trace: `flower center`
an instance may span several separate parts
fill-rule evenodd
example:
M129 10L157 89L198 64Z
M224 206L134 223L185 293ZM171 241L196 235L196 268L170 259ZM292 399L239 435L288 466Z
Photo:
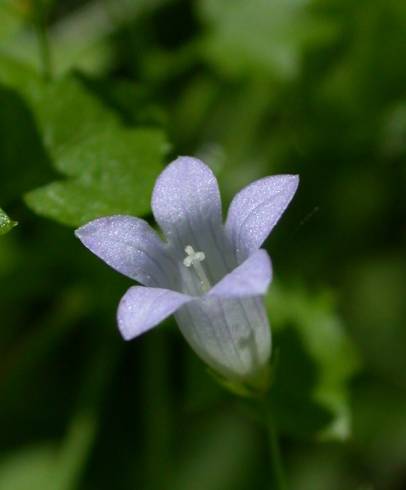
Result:
M185 250L186 256L183 261L183 263L187 268L193 267L196 274L199 279L203 292L206 292L210 290L211 286L210 282L201 264L206 258L205 253L201 251L195 251L191 245L187 245L184 250Z

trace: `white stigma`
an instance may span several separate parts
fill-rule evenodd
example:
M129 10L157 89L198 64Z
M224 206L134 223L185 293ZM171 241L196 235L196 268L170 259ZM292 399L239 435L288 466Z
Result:
M195 252L192 246L190 245L189 245L185 247L185 252L187 255L183 261L183 262L186 267L190 267L196 264L205 260L205 256L204 252L199 251Z
M185 250L186 256L183 261L183 263L187 268L193 267L194 270L200 281L201 286L204 292L207 292L211 287L210 283L206 274L201 264L206 258L205 253L201 251L195 251L191 245L187 245L184 250Z

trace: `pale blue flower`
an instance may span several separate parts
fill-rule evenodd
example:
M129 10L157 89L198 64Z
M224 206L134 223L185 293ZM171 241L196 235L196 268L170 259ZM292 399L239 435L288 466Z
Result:
M123 337L129 340L154 327L170 315L174 314L182 334L198 355L215 371L232 382L250 383L267 366L271 352L271 333L262 299L271 281L272 275L271 262L267 252L260 248L290 202L298 186L298 177L293 175L280 175L263 178L251 184L238 193L231 203L225 225L222 220L221 202L217 181L211 170L202 162L192 157L179 157L165 169L157 179L152 198L152 209L155 218L166 238L163 242L146 222L138 218L120 215L97 219L79 228L75 233L84 245L113 268L143 285L131 287L121 300L118 310L118 326Z

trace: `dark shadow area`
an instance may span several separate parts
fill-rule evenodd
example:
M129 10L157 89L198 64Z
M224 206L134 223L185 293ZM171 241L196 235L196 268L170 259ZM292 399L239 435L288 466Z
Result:
M42 184L49 182L55 175L50 161L37 128L33 115L21 96L13 90L0 85L0 194L3 206L15 200L28 191Z
M274 334L275 358L273 373L273 382L269 397L271 406L276 421L276 425L281 432L301 434L303 436L308 436L320 431L332 420L332 415L326 408L321 406L314 401L314 391L319 376L318 368L306 350L298 332L294 326L287 326Z

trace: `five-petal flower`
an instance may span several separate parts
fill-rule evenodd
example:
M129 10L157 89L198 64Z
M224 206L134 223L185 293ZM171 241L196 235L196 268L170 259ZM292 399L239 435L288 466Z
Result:
M173 313L183 335L198 355L214 370L231 381L248 383L267 367L271 351L271 334L262 299L271 281L272 272L270 259L266 251L260 248L290 202L298 186L298 177L293 175L280 175L263 178L246 187L235 196L230 206L225 226L222 221L221 201L217 181L210 168L196 158L180 157L165 168L157 180L152 197L152 208L155 219L166 237L165 243L144 220L128 216L115 216L99 218L76 230L76 235L84 245L113 268L144 285L131 287L121 300L118 310L118 325L124 339L131 339L155 326Z

